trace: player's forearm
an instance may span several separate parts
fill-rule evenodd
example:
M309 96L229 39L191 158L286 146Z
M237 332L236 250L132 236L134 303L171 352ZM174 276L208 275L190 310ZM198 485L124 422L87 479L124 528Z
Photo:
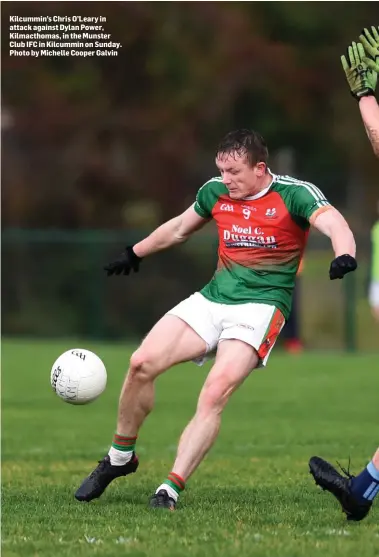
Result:
M376 156L379 157L379 107L377 102L374 96L369 96L365 97L362 97L359 102L359 107L361 114L362 119L369 139L371 143L373 149Z
M342 255L348 254L355 258L356 252L356 245L353 233L348 226L339 225L334 227L330 230L329 238L330 237L335 255L335 257Z
M336 257L348 254L355 258L356 250L356 246L353 234L347 222L338 210L333 207L323 208L319 209L310 217L310 223L318 230L330 238Z
M159 251L164 250L174 245L182 243L189 237L180 234L180 227L181 217L179 216L166 222L155 230L147 237L133 246L133 250L137 256L142 258Z

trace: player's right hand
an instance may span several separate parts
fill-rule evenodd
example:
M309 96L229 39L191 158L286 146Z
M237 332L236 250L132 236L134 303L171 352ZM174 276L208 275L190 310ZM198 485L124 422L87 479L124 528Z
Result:
M365 28L359 38L364 47L365 52L371 57L364 57L363 60L367 65L369 69L375 72L379 73L379 27L372 26L371 31Z
M348 48L348 62L345 56L341 56L341 61L352 95L358 100L364 96L372 96L374 93L377 81L377 76L376 72L372 72L364 61L365 55L364 49L361 43L357 43L353 42Z
M104 270L107 271L107 276L124 274L125 275L129 275L132 269L136 274L139 270L139 266L142 259L135 254L132 246L127 246L124 252L121 253L118 258L104 267Z
M341 279L345 276L344 275L357 269L357 262L355 258L348 254L344 254L335 258L331 263L329 273L330 280Z

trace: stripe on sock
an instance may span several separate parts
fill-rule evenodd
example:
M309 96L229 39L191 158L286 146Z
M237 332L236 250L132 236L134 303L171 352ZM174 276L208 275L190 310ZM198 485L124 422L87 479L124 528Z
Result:
M368 488L366 490L363 495L363 498L371 500L370 497L372 493L378 485L376 482L372 482Z
M177 474L172 472L171 472L168 477L168 479L177 483L178 483L179 487L183 490L185 489L185 483L184 479Z
M116 433L113 438L112 447L120 451L134 451L137 438L136 436L132 437L122 436Z
M379 492L379 484L376 484L376 488L372 491L368 498L368 500L372 501L378 494Z
M137 438L137 436L130 437L126 436L122 436L118 434L114 434L114 439L120 442L135 442Z
M166 483L175 490L178 494L185 489L185 482L183 478L182 478L178 475L174 473L169 473L168 478L165 483Z
M367 470L371 477L377 482L379 482L379 472L371 460L370 462L367 466Z
M114 442L120 445L125 446L135 445L135 440L131 440L123 441L116 439L114 439Z

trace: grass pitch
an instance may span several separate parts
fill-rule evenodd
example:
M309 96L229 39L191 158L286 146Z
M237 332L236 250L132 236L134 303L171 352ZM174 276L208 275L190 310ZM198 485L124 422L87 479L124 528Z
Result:
M171 469L179 434L195 410L197 396L209 367L200 369L192 364L180 365L158 380L156 406L140 434L137 446L141 462L138 472L134 475L116 480L99 500L89 504L77 502L72 495L80 483L107 451L114 431L118 398L131 347L75 342L25 342L3 341L2 554L7 557L38 556L116 556L122 555L166 557L170 556L349 557L370 557L379 554L379 502L362 523L347 523L335 500L315 486L308 472L307 461L314 453L345 464L350 453L354 471L359 471L371 457L378 443L378 383L379 355L307 354L297 357L274 352L267 370L255 372L234 396L224 414L221 434L211 453L191 479L175 513L151 510L146 506L149 497ZM99 400L87 406L77 407L63 403L50 389L49 378L51 365L59 354L74 345L93 349L104 361L108 371L108 388Z

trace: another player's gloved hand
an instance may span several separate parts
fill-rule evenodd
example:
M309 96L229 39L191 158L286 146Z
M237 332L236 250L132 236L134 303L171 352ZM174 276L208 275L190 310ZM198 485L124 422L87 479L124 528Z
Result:
M132 246L127 246L124 252L122 252L116 260L108 264L104 269L106 271L108 276L115 275L113 274L119 275L122 273L125 275L129 275L130 271L138 272L140 263L143 260L135 254Z
M365 28L359 38L364 47L365 52L371 57L363 57L363 62L367 65L369 69L379 74L379 28L372 26L371 31Z
M329 274L330 280L341 279L345 276L344 275L357 269L357 264L356 259L348 254L343 255L339 256L333 260L330 266Z
M348 47L348 52L349 64L345 56L341 56L341 61L352 95L358 100L364 96L373 96L377 82L377 73L370 70L364 61L365 55L364 49L361 43L357 43L353 42L351 46Z

